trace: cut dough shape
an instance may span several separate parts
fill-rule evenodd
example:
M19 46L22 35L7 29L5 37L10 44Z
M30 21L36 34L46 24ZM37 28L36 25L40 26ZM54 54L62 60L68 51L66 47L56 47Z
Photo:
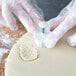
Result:
M36 48L35 47L34 48L32 44L32 46L27 45L30 47L26 47L25 45L25 48L22 44L19 48L20 52L18 53L20 53L20 57L25 61L30 61L34 60L38 58L38 53Z
M21 59L19 55L20 51L19 50L20 45L22 44L22 46L27 46L27 48L29 44L29 46L33 45L36 49L36 46L34 42L33 36L29 34L28 33L22 36L19 40L13 47L7 59L5 66L5 76L76 76L76 47L71 47L68 45L66 40L68 36L73 34L74 32L75 34L76 28L75 28L73 29L66 34L65 35L57 44L56 47L52 48L53 49L41 48L37 48L37 51L39 55L38 59L31 61L27 61L27 62Z

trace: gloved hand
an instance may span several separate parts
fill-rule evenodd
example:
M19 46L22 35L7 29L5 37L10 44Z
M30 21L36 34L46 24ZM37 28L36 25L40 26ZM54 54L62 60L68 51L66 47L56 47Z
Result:
M7 24L7 26L11 28L13 30L17 30L18 28L17 24L16 23L16 19L18 18L27 30L28 32L32 33L37 30L38 26L38 23L42 21L43 21L43 14L41 10L36 4L35 0L2 0L0 1L2 4L1 3L2 9L2 15Z
M55 46L56 44L63 36L67 31L76 26L76 0L72 0L69 4L69 5L66 6L60 13L57 17L52 19L53 20L48 21L50 24L50 29L52 29L52 30L47 36L45 40L45 45L47 48L51 48ZM76 34L72 36L73 37L68 38L68 43L72 46L76 46Z
M40 47L42 46L41 35L43 38L42 33L42 28L39 27L39 24L44 21L43 12L42 11L37 5L35 1L36 0L2 0L2 5L1 3L2 9L2 15L4 19L8 26L9 27L13 30L17 30L18 28L16 22L17 17L22 23L28 32L33 34L35 41L35 42L39 48Z
M49 30L50 27L48 23L49 22L44 21L42 22L40 22L39 25L39 29L35 31L37 32L34 33L34 36L35 42L38 47L45 47L45 42L44 44L45 39L50 32L50 28Z

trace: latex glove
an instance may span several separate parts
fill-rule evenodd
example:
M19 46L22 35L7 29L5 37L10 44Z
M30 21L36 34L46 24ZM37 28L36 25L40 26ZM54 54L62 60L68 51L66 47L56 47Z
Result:
M22 22L24 26L27 30L29 32L33 34L34 35L34 39L37 46L39 47L43 47L44 45L44 41L46 37L45 37L47 34L49 30L48 31L49 26L48 26L47 22L44 21L44 19L43 14L41 10L36 4L35 0L3 0L2 5L2 13L3 17L5 20L7 24L11 29L16 30L17 29L16 18L13 16L15 16ZM43 33L43 28L45 28L46 26L45 33Z
M49 21L51 25L49 26L54 29L46 38L45 40L45 45L47 48L53 48L56 44L63 36L69 30L72 28L76 26L76 0L72 0L68 6L65 7L58 16L52 20ZM73 39L75 40L72 40L72 36L70 40L70 42L69 41L70 45L73 45L76 46L76 36L73 36L74 37ZM55 27L56 27L56 28ZM55 29L54 28L55 28ZM74 43L75 42L75 43Z
M1 3L2 9L2 15L8 26L9 27L13 30L17 30L18 28L16 22L17 17L22 23L27 30L28 32L33 33L36 29L37 31L38 26L38 23L42 21L43 21L43 14L40 8L38 8L38 6L34 3L37 3L33 0L0 0L0 1L2 4Z

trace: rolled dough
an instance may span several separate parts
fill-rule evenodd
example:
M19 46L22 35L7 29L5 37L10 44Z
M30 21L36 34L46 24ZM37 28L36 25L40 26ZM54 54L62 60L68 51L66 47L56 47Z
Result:
M32 45L36 48L32 35L28 34L28 33L22 36L18 42L14 45L7 59L5 67L5 76L76 76L76 47L71 47L68 45L66 40L67 36L68 36L75 32L76 30L76 28L75 28L71 30L57 43L56 47L52 48L53 49L41 48L37 48L37 50L34 54L35 56L36 54L35 59L37 56L38 55L39 55L37 59L36 59L32 61L28 61L21 59L20 55L19 55L20 53L19 48L22 43L24 45L21 45L26 47L27 45L31 46ZM29 60L29 57L25 57L28 58Z

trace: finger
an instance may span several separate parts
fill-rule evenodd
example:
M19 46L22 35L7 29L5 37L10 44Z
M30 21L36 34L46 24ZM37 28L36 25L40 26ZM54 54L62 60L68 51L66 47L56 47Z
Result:
M68 14L64 20L58 27L53 30L53 33L55 33L58 40L69 30L75 26L75 21L73 17L69 14Z
M10 5L9 7L7 3L3 3L2 6L2 15L7 24L7 26L11 28L13 30L17 30L18 28L16 22L16 20L11 12L13 11L11 10L10 9Z
M67 40L67 42L68 42L70 46L76 46L76 32L74 35L70 36Z
M33 20L27 12L28 11L25 11L21 6L17 6L19 7L16 7L14 13L22 23L27 30L28 32L33 33L36 29L37 27Z
M61 22L65 19L66 15L63 16L58 18L59 17L55 18L54 18L48 21L49 27L50 25L50 30L54 30L58 25L60 25Z
M68 10L66 6L65 8L61 10L61 11L57 17L49 20L48 23L50 25L50 29L53 30L59 25L60 25L60 23L64 21L64 20L68 14Z
M62 16L63 17L58 17L51 19L47 22L46 21L47 25L47 26L45 30L47 32L52 31L62 23L65 19L67 15L67 13Z
M43 47L43 42L42 33L40 32L35 32L34 35L34 39L37 46L38 47Z
M35 2L32 0L30 0L27 4L27 2L22 3L23 8L26 10L27 10L27 11L30 15L36 24L41 23L39 22L44 21L43 13L41 9L37 6L36 2ZM26 6L25 7L25 5L26 5Z
M2 16L2 12L1 7L0 5L0 26L6 25L6 24Z

